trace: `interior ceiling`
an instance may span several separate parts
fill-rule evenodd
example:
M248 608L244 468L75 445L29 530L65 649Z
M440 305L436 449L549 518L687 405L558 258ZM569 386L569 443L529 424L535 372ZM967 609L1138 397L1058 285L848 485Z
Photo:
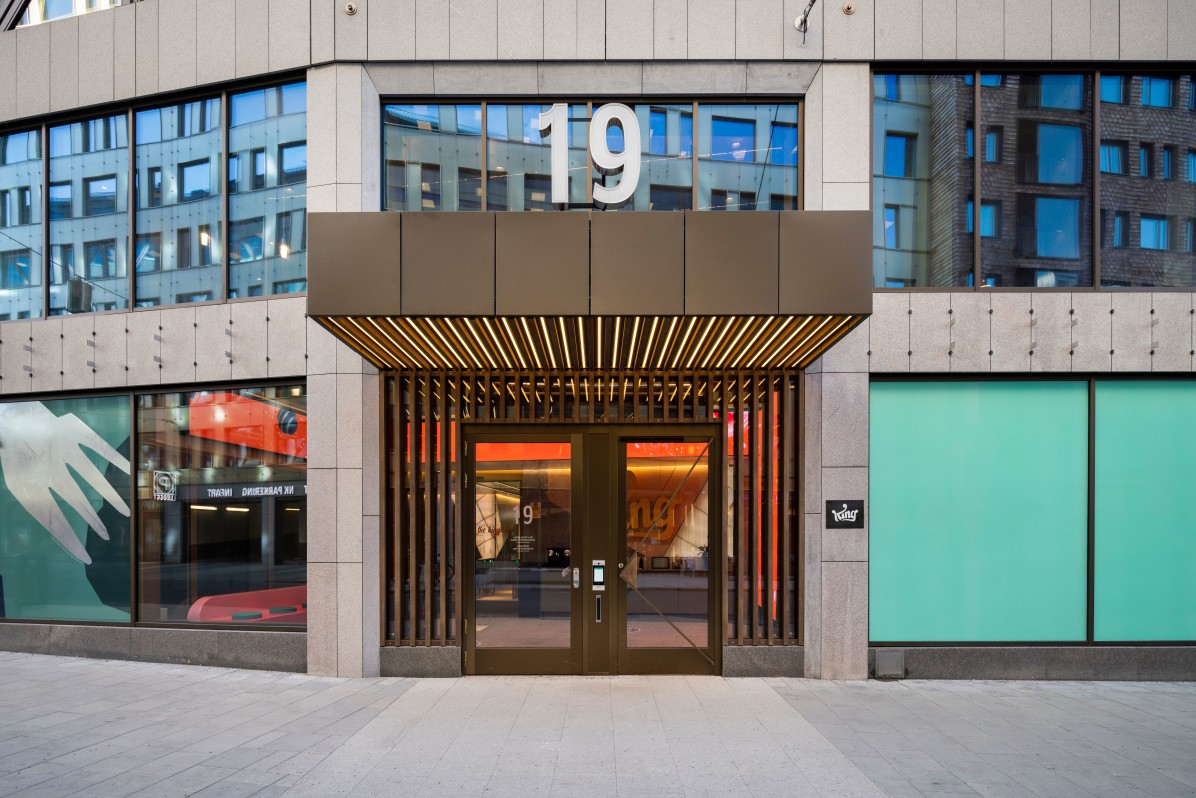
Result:
M488 370L495 371L641 371L796 370L807 366L864 318L851 315L815 315L807 316L570 316L467 317L351 316L316 317L318 321L380 369Z

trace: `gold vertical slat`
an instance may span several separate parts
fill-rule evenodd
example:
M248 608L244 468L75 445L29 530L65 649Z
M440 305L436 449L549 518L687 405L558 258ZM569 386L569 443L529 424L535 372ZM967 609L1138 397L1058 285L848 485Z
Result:
M794 430L787 440L794 446L794 462L792 475L794 483L794 513L793 540L796 546L792 552L795 565L794 608L795 616L793 626L796 644L804 644L805 636L804 612L805 608L804 583L805 543L805 488L803 454L805 450L805 382L803 372L798 372L794 381L792 418Z
M410 509L407 533L408 547L408 591L409 641L414 644L418 639L418 575L417 534L419 526L420 446L422 425L421 420L419 394L419 381L413 373L410 381L409 400L410 414L410 428L408 444L410 477L409 503Z
M587 396L587 400L589 407L589 418L591 422L596 421L596 415L598 403L601 399L597 394L599 387L595 377L591 372L584 375L588 387Z
M486 376L485 404L487 420L504 420L506 415L506 403L505 378L500 374L488 372Z
M433 526L434 459L435 455L433 421L433 379L429 373L424 382L423 412L421 422L423 430L422 448L423 466L423 534L422 570L424 585L424 603L423 608L424 634L421 639L423 643L430 642L433 636L432 617L433 595L432 562Z
M404 569L406 553L405 548L405 531L408 527L409 503L408 497L409 482L408 403L407 399L409 380L407 373L399 372L396 377L395 407L396 465L395 558L395 644L403 643L403 628L405 620L405 604L403 600Z
M448 514L451 505L450 492L450 456L451 424L449 418L449 397L450 385L447 375L442 373L440 379L439 449L440 457L437 516L437 546L439 565L440 641L443 646L450 639L447 597L448 591L447 569L449 548L448 537L450 533Z
M731 410L731 427L734 432L734 445L736 445L736 462L732 484L734 504L731 515L734 520L733 534L736 545L736 606L737 610L736 637L742 646L744 641L744 630L748 625L748 598L745 594L748 569L746 563L744 501L743 390L743 379L736 379ZM722 390L731 391L730 371L722 375Z
M387 487L396 510L389 528L393 539L395 644L445 645L459 639L467 590L449 585L449 574L459 573L469 550L458 537L463 510L454 501L463 479L463 466L455 456L461 423L496 419L506 401L514 402L521 422L589 423L618 414L626 421L641 422L647 412L654 421L689 423L719 419L724 481L719 530L735 563L725 600L732 629L722 622L731 643L791 644L800 640L800 574L793 568L800 559L799 519L795 522L794 476L800 431L798 385L788 371L741 370L724 374L670 369L612 374L579 369L527 371L505 374L481 370L398 372L391 410L394 415L394 484ZM760 338L757 347L766 346L776 330L770 327L743 332ZM842 316L823 324L832 329Z
M522 391L523 373L518 371L513 377L513 391L509 392L512 398L513 406L514 420L518 422L522 421L522 413L523 395Z
M782 645L791 642L790 626L792 622L790 603L789 576L792 565L790 558L791 553L790 538L792 531L790 497L789 487L791 478L790 457L792 450L790 443L793 429L793 401L791 378L783 374L780 379L779 438L780 475L779 480L779 536L778 547L779 566L777 570L779 582L779 616Z
M763 490L761 506L763 510L761 557L764 591L764 610L765 638L770 645L774 639L773 622L774 596L780 597L775 582L778 576L773 566L775 559L774 542L779 538L779 531L774 535L774 529L779 519L774 509L774 501L779 501L774 485L775 471L774 465L776 452L774 384L775 375L770 374L765 377L764 410L764 422L759 433L764 437L762 450Z
M741 378L746 384L746 395L748 463L747 487L748 501L748 525L747 532L751 598L749 609L751 616L751 636L753 643L759 640L759 617L761 610L758 604L763 598L760 588L760 520L759 515L761 502L758 459L760 453L759 430L756 395L756 375L744 375L741 371Z

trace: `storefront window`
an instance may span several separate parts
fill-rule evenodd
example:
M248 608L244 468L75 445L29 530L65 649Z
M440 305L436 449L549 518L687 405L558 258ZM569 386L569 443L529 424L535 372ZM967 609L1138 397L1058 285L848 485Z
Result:
M1088 470L1088 383L1077 381L927 382L873 382L870 392L870 503L869 529L870 639L877 642L978 642L1083 641L1087 633Z
M128 395L36 401L0 403L0 597L0 619L126 622L130 620L130 401Z
M129 291L127 267L129 239L128 222L128 175L129 165L127 118L123 113L50 128L51 232L51 314L72 314L127 307Z
M1190 641L1196 638L1196 544L1196 497L1190 484L1196 458L1191 442L1196 438L1196 381L1103 381L1096 381L1095 456L1095 532L1094 629L1096 641Z
M42 158L40 130L0 135L0 320L36 317L42 315L42 221L41 216Z
M269 625L306 624L307 612L306 569L306 496L307 412L305 388L301 385L137 396L138 461L137 498L140 514L140 620L148 622Z

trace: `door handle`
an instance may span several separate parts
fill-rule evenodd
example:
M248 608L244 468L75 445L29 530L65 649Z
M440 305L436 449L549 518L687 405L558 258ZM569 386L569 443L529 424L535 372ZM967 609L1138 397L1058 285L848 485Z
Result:
M572 569L572 585L575 589L580 587L580 569L576 567Z

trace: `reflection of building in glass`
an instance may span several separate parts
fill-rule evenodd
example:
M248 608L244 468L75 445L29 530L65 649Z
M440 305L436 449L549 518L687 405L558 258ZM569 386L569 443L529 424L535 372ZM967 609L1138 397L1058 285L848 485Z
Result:
M973 185L970 165L964 158L966 133L964 125L972 117L972 90L960 75L878 75L874 80L873 198L874 216L874 284L884 287L903 287L962 284L972 267L971 245L962 231Z
M306 126L306 84L299 83L230 95L230 156L228 170L231 221L229 238L230 298L306 291L306 190L307 168Z
M222 280L220 250L222 205L220 183L222 155L221 100L215 98L136 113L138 199L135 268L137 279L137 307L214 299L220 296Z
M1092 162L1090 145L1092 133L1092 80L1086 75L986 75L980 86L980 123L986 139L980 190L982 201L981 268L985 285L1055 287L1092 285ZM994 221L993 236L984 235L985 205ZM996 141L989 145L990 133Z
M18 26L28 26L107 9L123 5L127 5L136 0L30 0L18 22Z
M121 112L48 127L46 152L42 151L40 130L0 135L0 320L42 315L42 170L48 162L47 203L49 222L49 314L60 315L306 291L306 84L301 82L228 95L228 138L232 155L225 160L223 146L226 109L221 96L137 111L134 115L135 160L130 168L129 113ZM229 194L230 240L224 239L224 193ZM224 251L230 270L226 287Z
M487 176L485 210L553 210L551 153L554 131L540 132L541 116L551 105L529 105L410 105L387 105L384 110L384 155L385 205L388 210L483 210L481 176L483 152ZM695 169L694 104L649 104L633 106L640 133L640 175L634 195L616 210L790 210L798 208L798 121L796 105L698 105L698 142ZM591 207L591 179L611 188L624 178L620 173L603 175L590 165L588 149L592 105L569 105L568 188L571 206ZM607 145L614 154L626 151L625 132L615 124L606 130Z
M1190 112L1190 79L1102 76L1099 160L1093 157L1093 76L1057 74L991 74L980 77L979 140L973 129L973 75L877 75L874 80L874 284L883 287L973 285L973 233L977 222L972 187L976 153L981 157L980 247L982 282L987 286L1090 287L1093 279L1093 177L1096 166L1101 174L1099 229L1102 280L1105 285L1191 285L1196 265L1191 239L1196 233L1196 138Z
M140 615L147 620L178 622L284 624L306 623L306 510L307 406L305 389L298 384L236 391L148 394L137 397L138 462L137 491L140 508ZM162 472L173 476L175 491L162 495L153 478Z
M0 320L41 316L42 299L41 254L42 223L41 219L42 159L40 130L0 135Z
M128 177L129 173L127 115L102 116L49 129L50 182L49 192L51 252L50 273L52 315L127 308L129 304L128 259ZM144 246L138 256L157 257Z
M1102 284L1108 286L1190 286L1196 283L1196 254L1193 240L1196 229L1196 118L1192 78L1176 75L1161 77L1102 74L1100 85L1101 111L1100 150L1101 154L1100 239Z

